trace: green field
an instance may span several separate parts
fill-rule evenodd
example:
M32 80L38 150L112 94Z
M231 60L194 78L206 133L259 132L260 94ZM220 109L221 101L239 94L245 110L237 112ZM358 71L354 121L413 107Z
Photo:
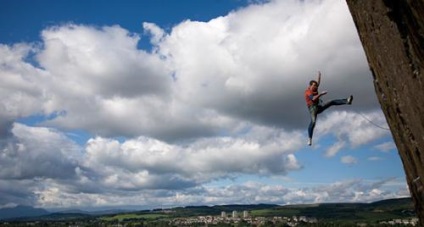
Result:
M283 216L288 217L295 216L299 215L300 211L295 209L289 209L285 210L277 209L261 209L257 210L252 210L250 211L250 215L254 217L268 217L279 216Z

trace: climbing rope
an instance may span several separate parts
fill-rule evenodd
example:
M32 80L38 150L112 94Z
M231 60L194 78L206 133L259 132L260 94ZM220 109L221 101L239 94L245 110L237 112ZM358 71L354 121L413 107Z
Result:
M359 113L363 118L375 126L384 130L386 130L390 131L390 129L388 128L383 127L379 125L378 125L366 117L364 114L360 113Z

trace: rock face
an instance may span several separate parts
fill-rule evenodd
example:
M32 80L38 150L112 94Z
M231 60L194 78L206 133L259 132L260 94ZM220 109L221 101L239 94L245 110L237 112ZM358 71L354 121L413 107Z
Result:
M360 37L374 80L375 90L393 136L406 173L406 178L421 226L424 226L424 103L424 0L346 0Z

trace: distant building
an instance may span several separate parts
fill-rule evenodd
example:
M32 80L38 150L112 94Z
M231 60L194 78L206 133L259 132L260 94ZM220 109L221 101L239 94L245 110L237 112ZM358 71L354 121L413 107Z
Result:
M247 211L243 211L243 218L248 218L249 216L249 212Z
M221 218L227 218L227 215L225 211L222 211L221 214Z
M232 218L238 218L238 214L237 211L233 211L232 214Z

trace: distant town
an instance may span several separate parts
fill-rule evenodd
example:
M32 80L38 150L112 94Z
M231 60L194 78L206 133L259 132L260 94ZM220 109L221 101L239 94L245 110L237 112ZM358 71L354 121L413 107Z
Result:
M236 224L243 223L248 224L252 226L268 226L282 224L286 224L286 226L296 226L300 223L318 223L317 219L303 216L297 217L296 216L290 217L251 217L249 211L245 211L241 212L237 211L234 211L230 214L228 214L224 211L222 211L220 216L201 216L189 218L176 218L172 220L169 224L172 226L192 226L198 224L210 225L229 224Z

